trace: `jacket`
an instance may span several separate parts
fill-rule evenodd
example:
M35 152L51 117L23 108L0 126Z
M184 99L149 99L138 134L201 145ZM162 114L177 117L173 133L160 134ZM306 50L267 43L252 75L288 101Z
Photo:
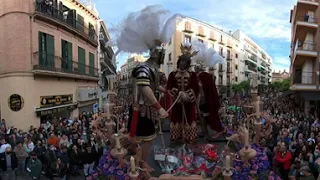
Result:
M23 147L19 148L20 147L16 146L13 151L16 155L19 161L24 160L28 157L28 153L26 151Z
M29 173L30 177L34 177L39 178L41 176L42 164L40 160L39 159L35 159L35 160L30 159L28 165L27 164L27 169Z
M1 153L0 156L0 168L3 172L7 171L7 170L6 154L5 153ZM11 167L13 170L17 168L18 166L18 160L15 153L13 151L11 154Z
M286 153L282 155L282 153L278 151L276 154L275 159L279 164L279 165L283 166L284 171L285 170L289 170L291 166L291 164L292 156L290 151L287 151Z

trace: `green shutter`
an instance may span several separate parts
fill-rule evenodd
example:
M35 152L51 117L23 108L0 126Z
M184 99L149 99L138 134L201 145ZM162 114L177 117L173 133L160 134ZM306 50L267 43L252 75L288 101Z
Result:
M43 53L45 52L43 52L44 50L42 49L43 33L41 32L38 33L38 37L39 43L38 42L39 50L38 54L39 58L39 64L37 64L41 67L45 65L45 57Z
M67 68L69 72L73 72L73 56L72 47L72 43L68 42L68 48L67 46L68 50L68 55Z
M95 65L94 58L94 54L93 53L89 53L89 67L90 65L89 72L90 76L95 76L95 67L94 69Z
M61 68L63 72L66 71L67 68L66 49L67 51L66 46L66 42L65 40L61 40L61 52L62 56L60 57L62 57L61 62Z
M46 64L48 69L53 70L55 68L54 63L54 37L50 35L46 34L46 60L47 60Z
M78 69L80 74L86 74L86 70L85 66L86 68L85 59L85 50L83 48L79 47L78 48Z

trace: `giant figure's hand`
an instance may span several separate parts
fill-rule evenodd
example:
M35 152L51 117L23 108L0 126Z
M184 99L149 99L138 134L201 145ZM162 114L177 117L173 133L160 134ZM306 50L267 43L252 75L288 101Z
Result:
M163 119L168 117L169 115L167 111L165 109L161 108L159 110L158 109L159 117Z

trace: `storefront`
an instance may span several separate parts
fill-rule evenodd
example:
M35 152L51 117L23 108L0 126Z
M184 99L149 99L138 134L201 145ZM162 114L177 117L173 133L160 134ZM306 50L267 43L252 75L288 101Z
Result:
M41 122L45 121L49 119L69 118L70 117L73 110L77 108L77 103L73 101L73 94L68 94L66 95L43 96L40 96L40 107L35 110L37 117L40 117Z
M98 102L98 89L96 88L78 88L77 91L77 97L79 112L79 114L82 114L84 112L94 112L94 108Z

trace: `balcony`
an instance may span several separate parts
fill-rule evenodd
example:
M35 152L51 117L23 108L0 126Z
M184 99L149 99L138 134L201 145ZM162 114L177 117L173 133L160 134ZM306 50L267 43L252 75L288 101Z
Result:
M316 45L313 41L306 41L302 43L303 42L298 41L296 44L295 49L293 56L292 63L295 66L300 66L306 61L304 60L312 59L316 60L317 56Z
M223 67L220 63L219 67L218 71L219 69L219 73L220 73L224 72Z
M298 0L297 4L297 8L298 10L301 9L305 9L314 11L318 8L319 4L318 0Z
M43 76L49 76L67 78L77 79L98 81L99 80L98 69L94 67L88 66L88 65L73 61L68 61L68 60L61 57L50 55L44 52L34 52L33 55L32 61L33 71L34 75Z
M249 65L246 65L245 67L245 71L248 72L249 72L253 73L254 71L254 73L257 72L257 67Z
M97 41L98 39L94 27L92 24L89 28L84 25L84 24L77 21L75 17L69 16L69 14L72 14L73 10L67 11L63 11L51 5L45 3L45 1L41 2L36 1L35 4L35 9L34 18L37 19L42 20L65 30L73 34L77 35L81 38L95 47L99 46Z
M255 56L247 56L247 60L245 60L251 63L256 65L257 63L257 57Z
M317 20L316 18L308 15L303 15L305 16L297 16L295 20L294 33L294 40L300 39L304 39L308 33L316 33L318 27Z
M293 73L293 77L292 77L293 82L290 88L290 89L295 90L315 90L316 88L316 73L314 72L297 71Z
M232 69L231 66L227 66L227 73L232 73Z
M100 32L99 35L99 40L102 46L103 46L109 41L106 35L102 32Z
M229 53L227 53L227 55L226 59L228 60L232 60L233 58L233 56Z

